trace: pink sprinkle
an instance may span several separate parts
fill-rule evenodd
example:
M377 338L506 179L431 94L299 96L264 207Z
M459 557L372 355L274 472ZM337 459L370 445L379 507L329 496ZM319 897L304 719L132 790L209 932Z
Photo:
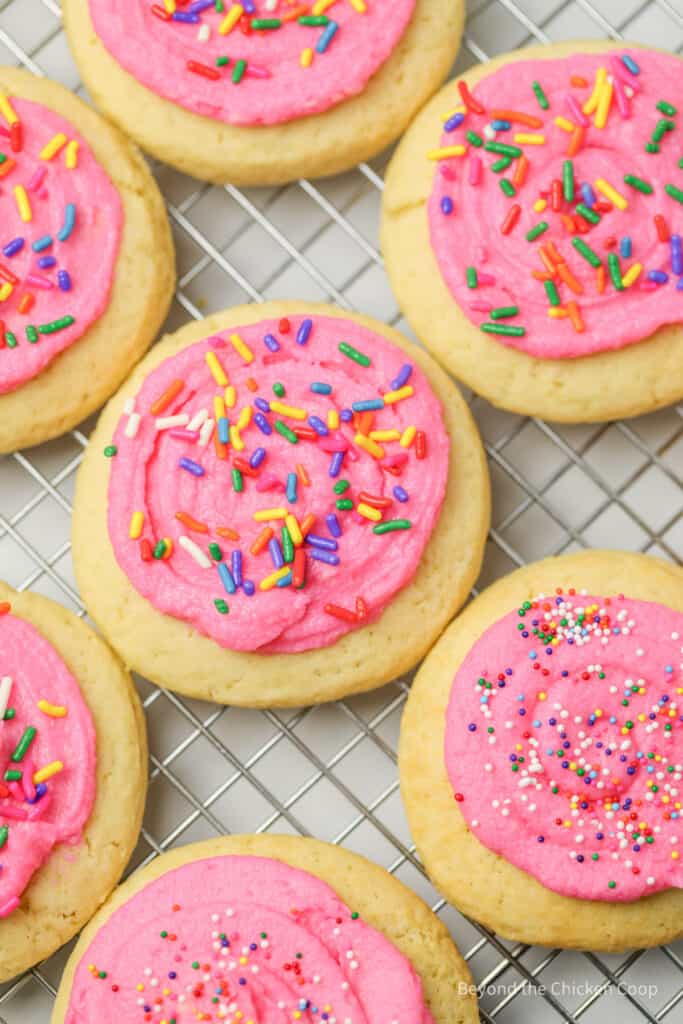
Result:
M4 918L8 916L18 907L20 902L18 897L13 897L0 907L0 918Z
M0 136L4 137L9 138L9 131L4 125L0 125Z
M10 803L6 804L3 804L1 810L3 817L16 820L23 821L29 817L28 812L23 807Z
M43 182L47 172L47 168L44 166L40 166L35 170L28 183L27 187L28 191L36 191L39 189Z
M447 161L442 161L439 165L439 172L442 177L448 181L452 182L456 180L456 173L454 168L450 166Z
M36 792L35 787L33 783L34 765L33 761L28 757L24 762L24 768L22 778L22 786L25 797L30 801L35 800Z
M208 342L211 348L214 349L225 347L226 343L225 339L218 336L213 336L208 339Z
M40 800L39 802L32 806L29 812L29 820L32 821L42 816L47 810L50 804L51 798L50 793L46 793ZM73 839L67 839L66 842L76 844L80 841L76 835Z
M488 251L485 247L481 246L475 250L475 263L482 264L488 262L489 256Z
M271 71L267 68L259 65L248 64L245 73L248 76L260 79L267 79L272 77Z
M611 56L609 60L611 70L615 78L619 79L635 92L641 91L641 86L637 79L617 57Z
M488 313L491 307L489 303L479 299L468 302L468 307L475 312L479 312Z
M331 438L333 437L322 437L317 446L327 453L343 452L348 450L350 446L349 442L343 437Z
M38 289L49 290L54 288L54 283L48 279L41 275L31 273L26 276L25 283Z
M646 280L639 283L639 290L645 292L649 292L656 291L659 286L657 282L649 280Z
M468 180L470 185L474 186L478 185L481 177L482 163L481 158L475 155L470 157L469 164L469 169Z
M173 428L168 432L169 436L175 439L193 442L197 441L199 437L199 431L192 431L181 428Z
M8 787L12 795L17 801L22 802L24 798L24 795L22 789L16 781L12 781L8 783Z
M261 492L269 490L285 490L285 486L278 478L271 474L263 474L258 479L255 486L257 491Z
M583 112L575 96L571 94L566 94L565 99L566 103L573 117L578 124L584 127L588 126L590 122L588 117Z
M496 284L496 278L492 275L488 273L484 272L478 272L478 281L480 285L485 286L492 286Z
M381 465L385 467L397 467L404 465L409 459L408 453L404 452L400 452L387 457L382 461Z
M614 81L614 89L618 107L620 114L623 119L631 119L631 110L630 103L625 91L624 85L621 79L615 76Z

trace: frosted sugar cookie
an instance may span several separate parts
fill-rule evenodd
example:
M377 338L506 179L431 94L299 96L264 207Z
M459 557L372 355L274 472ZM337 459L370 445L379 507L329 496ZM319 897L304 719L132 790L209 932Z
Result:
M446 631L417 675L402 725L400 760L402 789L413 835L428 872L446 897L464 911L506 937L523 942L605 950L657 945L680 936L683 899L681 784L683 773L683 570L642 555L592 551L535 563L491 585Z
M106 409L78 477L74 524L76 573L89 610L128 664L170 689L223 702L262 706L318 702L381 685L415 664L464 600L479 570L489 517L488 479L482 447L465 402L430 358L385 325L331 308L298 302L236 308L187 326L157 345Z
M178 1024L197 1019L245 1021L315 1020L363 1024L404 1020L420 1024L475 1024L478 1018L474 988L467 967L450 940L447 929L419 898L384 870L352 853L314 840L274 835L233 836L189 846L160 857L121 886L84 932L66 968L54 1010L53 1024L70 1024L95 1018L102 1023L133 1024L141 1018Z
M27 592L20 594L0 582L0 742L3 758L0 780L0 978L4 981L39 962L73 937L104 901L120 877L138 839L146 789L146 742L142 711L128 674L104 643L74 615L45 598Z
M201 179L240 184L276 184L296 178L335 174L374 155L399 136L419 108L445 78L458 51L464 19L463 0L314 0L200 0L154 4L146 0L70 0L65 5L66 25L72 50L88 88L106 113L153 155Z
M678 103L683 87L683 63L675 55L602 43L556 45L512 53L473 70L443 89L418 116L392 160L384 196L382 239L388 271L401 306L425 345L458 377L495 404L519 413L570 422L602 420L645 413L683 397L683 172Z
M167 312L173 286L173 252L162 200L155 184L136 148L71 93L57 84L11 68L0 68L0 374L0 453L43 442L78 424L113 392L150 343Z

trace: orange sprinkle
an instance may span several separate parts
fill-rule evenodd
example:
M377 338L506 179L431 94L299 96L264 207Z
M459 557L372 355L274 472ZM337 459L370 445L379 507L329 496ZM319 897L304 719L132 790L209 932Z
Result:
M532 276L537 280L544 282L550 280L557 282L555 273L544 272L540 271L533 271Z
M583 294L584 290L581 284L572 273L564 262L563 263L558 266L557 271L560 277L575 294Z
M565 214L561 214L561 218L563 225L568 233L572 235L576 233L576 225L573 218L569 215Z
M547 246L541 246L539 249L539 254L543 263L550 275L554 275L556 271L556 262L548 251Z
M300 530L303 537L305 537L313 528L316 522L316 518L314 514L308 513L300 524Z
M307 14L309 10L309 5L300 5L289 11L285 12L280 15L280 20L283 22L291 21Z
M248 389L252 392L257 391L258 387L257 382L252 377L248 377L245 382Z
M185 383L181 380L175 380L162 395L160 395L152 405L149 410L152 415L156 416L166 409L178 394L182 391Z
M16 165L14 160L8 157L0 167L0 178L4 178L8 174L11 172Z
M304 466L299 462L296 466L296 470L297 476L300 482L304 486L310 486L310 478Z
M270 527L265 527L259 534L251 546L249 551L253 554L256 555L265 549L269 541L274 535L274 530Z
M570 76L570 82L573 87L579 88L583 88L587 87L589 83L586 79L581 76L575 75Z
M565 259L564 258L557 248L554 242L548 241L545 245L546 250L555 264L559 265L565 263Z
M567 302L566 307L573 326L577 333L582 333L585 331L585 327L580 310L576 302L574 300Z
M240 538L240 534L236 531L228 527L216 527L215 530L216 534L227 539L234 541L238 541Z
M494 110L489 114L493 120L503 120L524 125L536 129L543 127L543 122L540 118L521 112L509 110Z
M202 533L208 533L210 528L204 523L198 521L188 514L182 511L177 511L174 517L189 529Z
M523 153L522 156L518 158L513 177L513 185L517 188L522 187L526 181L529 165L528 159Z
M218 431L216 430L213 434L213 442L216 455L219 459L224 460L227 458L227 450L226 445L222 443L219 439Z
M0 615L4 615L8 614L11 610L11 604L8 602L0 602Z
M601 266L597 268L596 277L596 287L599 294L603 294L606 289L606 272L605 268L602 264Z
M374 421L374 413L371 411L365 411L358 416L358 423L357 432L366 435L371 431Z
M576 155L582 147L583 145L585 134L585 129L581 126L576 126L570 139L567 151L567 156L572 157Z
M22 295L18 305L18 311L21 315L29 312L35 303L35 294L27 292Z

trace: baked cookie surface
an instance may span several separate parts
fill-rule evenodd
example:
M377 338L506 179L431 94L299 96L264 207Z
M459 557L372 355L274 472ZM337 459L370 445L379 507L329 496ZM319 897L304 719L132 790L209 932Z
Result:
M216 5L204 2L162 17L159 8L140 0L107 4L94 0L70 0L65 5L66 25L72 50L88 88L101 108L151 154L200 179L238 184L279 184L302 176L315 177L338 173L379 152L399 135L422 104L445 78L458 51L464 22L464 3L460 0L444 5L438 0L339 0L302 4L257 2Z
M90 611L127 663L168 688L225 703L264 706L316 703L379 686L414 665L463 601L479 570L489 518L488 478L483 450L467 407L448 379L425 354L385 325L329 307L298 303L273 303L233 309L185 327L157 345L105 411L79 473L74 519L76 573Z
M99 1020L125 1023L139 1019L139 998L146 999L152 1013L182 1011L187 984L193 990L194 1012L210 1011L222 1018L248 1019L256 1006L263 1021L313 1008L338 1020L352 1019L357 1024L399 1019L398 1011L421 1024L472 1024L479 1019L469 971L449 937L447 929L418 897L385 871L357 855L315 840L273 835L227 837L189 846L162 856L123 884L84 932L66 968L54 1009L53 1024L72 1024L96 1009Z
M105 900L119 880L138 839L146 791L146 736L142 710L131 680L116 657L84 623L58 605L36 594L16 592L0 581L0 695L6 764L0 791L0 835L3 869L0 879L0 978L5 981L39 962L72 938Z
M495 404L516 412L566 422L593 421L641 414L678 400L683 395L681 309L683 270L683 181L675 138L677 107L665 95L681 91L683 63L672 54L600 43L575 43L519 50L472 70L443 89L416 118L390 165L383 203L382 243L389 275L402 308L426 346L458 377Z
M521 569L486 589L445 632L416 677L402 725L400 751L401 785L412 833L429 874L445 896L462 910L507 938L536 944L609 951L662 944L681 935L678 789L681 770L681 658L683 575L680 569L642 555L593 551L543 561Z
M79 99L58 84L15 69L0 68L1 123L4 133L0 173L3 177L0 304L0 453L41 443L78 424L110 395L149 345L168 310L174 279L174 255L161 195L137 149Z

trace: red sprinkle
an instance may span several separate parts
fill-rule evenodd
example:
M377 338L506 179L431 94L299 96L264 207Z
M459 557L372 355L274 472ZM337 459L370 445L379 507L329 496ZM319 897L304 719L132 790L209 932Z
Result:
M298 547L295 552L293 562L292 586L296 589L302 586L305 582L306 568L306 554L304 548Z
M140 542L140 555L142 560L146 562L153 560L153 553L150 541L146 538L142 538Z
M463 101L468 110L477 114L485 114L485 109L472 95L465 81L461 80L457 84L458 91L459 91Z
M10 144L12 151L17 152L22 151L23 141L23 134L21 122L16 122L10 126Z
M356 613L337 605L328 603L324 605L324 611L328 614L348 623L355 623L358 621Z
M212 80L217 80L220 78L220 74L216 69L209 66L193 60L189 60L186 64L187 69L192 72L205 78Z
M415 436L415 448L416 458L419 460L423 460L426 456L427 449L426 440L426 436L424 432L418 429Z
M286 334L290 332L291 326L290 322L288 318L282 318L279 322L279 329L281 333Z
M670 229L665 219L660 213L654 216L654 220L659 240L662 242L666 242L670 241Z
M509 235L518 222L521 215L521 206L518 204L514 204L510 209L505 219L501 225L500 230L503 235Z

